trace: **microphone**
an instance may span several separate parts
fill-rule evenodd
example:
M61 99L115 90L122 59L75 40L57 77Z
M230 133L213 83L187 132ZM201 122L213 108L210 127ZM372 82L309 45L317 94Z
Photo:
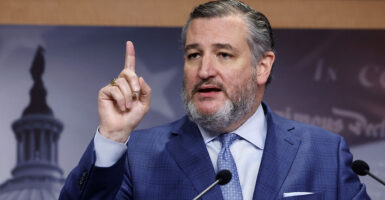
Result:
M369 172L370 169L368 164L364 161L360 160L357 160L352 163L352 168L355 173L361 176L369 175L370 176L374 179L376 180L385 186L385 182L380 179L374 175Z
M216 174L216 181L212 184L209 186L192 200L198 200L200 198L210 190L216 185L218 184L220 185L224 185L231 181L232 176L231 172L228 170L225 169L220 171Z

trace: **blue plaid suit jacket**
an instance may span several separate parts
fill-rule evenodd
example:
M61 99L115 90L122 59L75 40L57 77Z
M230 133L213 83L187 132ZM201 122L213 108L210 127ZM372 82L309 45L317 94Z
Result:
M161 199L174 200L192 199L215 180L215 172L198 127L185 116L181 119L168 125L133 132L128 143L128 150L114 166L107 168L94 167L95 155L92 141L75 169L70 173L62 190L60 199L125 199L146 200ZM365 185L361 185L358 178L351 169L352 156L344 139L337 135L316 127L284 119L273 113L267 105L263 105L268 124L268 129L265 147L254 193L253 199L257 200L290 199L325 199L329 200L338 199L348 200L355 199L369 199L366 193ZM220 187L216 186L201 199L222 199ZM313 192L314 194L298 197L283 198L283 192Z

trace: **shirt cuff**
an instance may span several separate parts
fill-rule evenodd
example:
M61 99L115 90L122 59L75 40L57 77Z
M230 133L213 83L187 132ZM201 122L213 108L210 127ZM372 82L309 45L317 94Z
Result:
M127 145L128 139L124 144L117 142L113 141L101 135L97 129L94 139L94 148L95 146L96 159L95 166L100 167L110 167L116 163L125 152L127 149L126 143Z

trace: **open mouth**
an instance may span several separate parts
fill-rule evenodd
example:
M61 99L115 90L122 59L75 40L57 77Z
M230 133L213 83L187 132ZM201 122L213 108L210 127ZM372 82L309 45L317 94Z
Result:
M217 92L221 92L222 90L222 89L216 86L203 86L199 87L197 91L200 93L206 93Z

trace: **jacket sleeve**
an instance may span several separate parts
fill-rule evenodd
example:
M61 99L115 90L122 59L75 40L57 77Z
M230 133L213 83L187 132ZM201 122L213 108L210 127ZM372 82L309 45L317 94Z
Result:
M366 191L365 185L361 183L357 175L353 171L351 167L352 161L352 155L349 150L348 146L344 139L341 136L340 139L338 157L339 161L339 165L338 174L339 172L338 181L338 199L345 200L363 200L370 199Z
M68 176L60 194L59 200L70 200L85 199L89 200L98 199L130 199L131 193L127 181L129 181L128 174L124 174L126 162L127 153L124 153L120 159L113 166L105 168L101 167L96 167L95 164L96 156L95 158L94 143L92 140L82 157L79 163L71 172ZM125 184L122 185L123 177L126 176Z

